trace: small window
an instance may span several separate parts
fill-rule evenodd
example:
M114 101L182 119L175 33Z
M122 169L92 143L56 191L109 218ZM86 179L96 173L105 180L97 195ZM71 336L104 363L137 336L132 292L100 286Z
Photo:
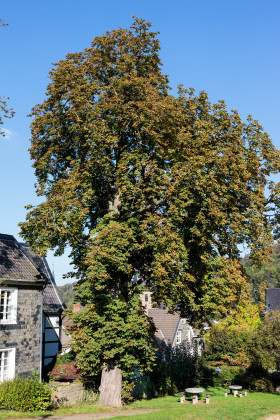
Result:
M148 302L148 294L145 294L145 302Z
M0 349L0 382L13 378L15 374L15 349Z
M16 323L17 303L17 289L2 288L1 290L0 288L0 323L3 324L11 324Z
M186 332L186 341L189 342L191 341L191 332L192 331L188 330Z
M176 344L181 344L181 331L179 331L181 330L177 331L176 336Z
M181 324L186 324L186 319L182 318L181 320Z

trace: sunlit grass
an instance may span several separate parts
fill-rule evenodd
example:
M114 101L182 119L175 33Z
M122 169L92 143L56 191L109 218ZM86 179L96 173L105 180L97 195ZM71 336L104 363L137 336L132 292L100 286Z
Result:
M211 394L209 406L205 404L205 398L201 398L197 405L192 405L189 398L184 405L179 403L179 395L147 400L138 400L123 408L123 410L128 410L155 409L160 410L149 413L145 413L144 418L148 420L157 420L161 419L166 420L181 420L191 419L200 420L204 419L227 420L237 420L241 419L252 420L262 419L267 416L276 414L280 416L280 395L276 394L260 393L248 393L248 397L236 398L231 395L224 397L224 388L206 388ZM97 405L83 404L79 404L69 407L62 407L56 410L45 412L21 413L17 412L5 411L0 412L0 419L47 416L68 414L87 413L91 413L105 411L115 411L118 409L111 409L107 407L101 407ZM143 419L143 415L137 414L128 417L131 419ZM127 416L119 416L115 419L127 419Z

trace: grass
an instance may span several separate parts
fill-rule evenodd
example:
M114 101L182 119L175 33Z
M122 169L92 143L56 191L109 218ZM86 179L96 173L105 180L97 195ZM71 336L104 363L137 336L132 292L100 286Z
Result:
M262 419L269 415L278 414L280 419L280 394L256 393L248 393L248 397L236 398L231 395L224 397L224 388L209 388L206 390L211 393L210 404L206 405L204 399L196 405L191 404L189 400L185 405L179 404L179 397L168 396L164 398L154 399L150 401L135 401L130 408L162 408L164 411L146 414L144 419L157 420L157 419L166 420L192 419L199 420L205 419L220 420L237 420L241 419L252 420ZM130 419L140 419L140 416L131 416ZM118 419L126 419L122 415L115 418Z
M114 407L111 409L108 407L104 407L94 404L81 403L71 406L63 406L59 408L54 410L44 411L24 412L20 412L8 410L0 410L0 420L3 420L11 418L19 418L40 417L44 417L58 415L76 414L87 413L100 412L107 411L105 412L111 411L115 411Z
M178 395L148 400L139 400L123 408L123 410L132 409L138 410L143 409L158 409L161 411L136 415L128 416L119 416L114 418L120 420L135 419L139 420L144 418L148 420L185 420L190 419L201 420L205 420L209 419L214 420L241 420L239 419L253 420L262 419L268 416L278 414L280 419L280 394L254 393L249 392L247 397L239 398L235 398L231 395L225 398L223 388L207 388L207 391L211 393L210 404L206 405L203 398L197 405L192 405L189 399L184 405L180 404ZM4 411L0 412L0 419L46 416L83 413L89 413L105 411L115 411L115 409L110 409L96 405L82 404L78 404L70 407L62 407L56 410L48 412L18 413L18 412Z

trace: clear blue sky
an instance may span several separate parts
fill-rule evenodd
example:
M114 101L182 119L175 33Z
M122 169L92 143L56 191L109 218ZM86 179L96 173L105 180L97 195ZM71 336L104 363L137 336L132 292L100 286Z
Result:
M0 193L1 198L0 217L0 233L13 234L18 240L18 223L25 219L25 205L38 203L34 190L34 177L28 152L30 133L29 126L31 121L27 116L34 105L43 101L52 63L64 58L67 53L80 51L89 46L94 37L118 27L127 27L132 23L131 14L153 22L153 29L160 32L161 52L164 73L169 74L172 88L180 83L208 92L211 100L224 99L230 109L237 109L244 119L249 113L262 124L273 140L275 145L280 148L279 132L280 102L280 0L237 0L233 1L219 0L178 0L170 1L148 0L136 1L118 0L97 1L91 0L50 0L46 1L24 0L11 0L1 3L0 16L9 26L0 30L1 63L0 68L0 96L10 96L10 104L16 112L14 119L4 121L4 127L9 134L6 139L0 141L0 170L1 174ZM54 268L58 285L65 283L61 275L69 270L67 257L54 258L49 254L49 265Z

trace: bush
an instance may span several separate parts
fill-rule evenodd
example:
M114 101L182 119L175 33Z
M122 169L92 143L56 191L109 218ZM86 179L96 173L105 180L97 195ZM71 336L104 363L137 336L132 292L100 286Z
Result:
M205 353L205 357L207 360L216 364L225 364L229 366L239 366L245 368L249 366L249 354L253 333L254 330L234 325L229 328L227 324L216 324L210 327L210 331L207 335L206 340L207 344Z
M252 344L252 342L255 332L260 324L259 308L255 305L249 303L244 306L239 306L233 314L222 321L221 323L212 325L209 332L205 335L206 345L205 357L213 366L216 365L240 366L242 368L246 368L250 365L251 357L250 359Z
M133 398L138 399L142 399L151 398L155 396L150 376L146 375L142 375L144 376L140 376L133 379L134 387L132 393Z
M220 366L221 371L219 372L217 371L212 368L212 381L214 386L227 386L231 384L239 384L242 380L242 378L244 374L244 369L243 369L238 366Z
M251 359L253 364L259 365L268 370L275 370L279 362L280 348L280 311L275 310L273 311L268 311L262 323L258 327L255 332L252 345L251 352Z
M8 380L0 384L0 409L5 409L19 411L27 411L46 410L51 408L51 390L47 383L40 383L36 374L31 377L25 378L17 377L12 380Z
M63 354L59 354L56 361L55 366L62 364L68 363L69 362L73 362L75 361L75 357L74 353L70 351L70 352L65 353Z
M90 390L84 390L82 398L82 403L85 404L93 404L97 403L99 398L99 394L93 390L92 389Z
M192 347L189 345L183 344L174 348L169 345L164 346L159 352L156 360L156 364L150 376L154 391L154 393L161 395L171 394L189 387L197 385L203 382L205 377L207 374L207 368L204 368L202 364L202 357L198 355L197 346Z
M253 391L260 392L274 392L274 386L273 375L269 374L269 372L261 366L256 364L252 364L246 371L243 377L242 382L243 387Z
M123 404L128 404L132 402L133 400L133 395L134 383L128 380L123 380L122 383L121 399Z

